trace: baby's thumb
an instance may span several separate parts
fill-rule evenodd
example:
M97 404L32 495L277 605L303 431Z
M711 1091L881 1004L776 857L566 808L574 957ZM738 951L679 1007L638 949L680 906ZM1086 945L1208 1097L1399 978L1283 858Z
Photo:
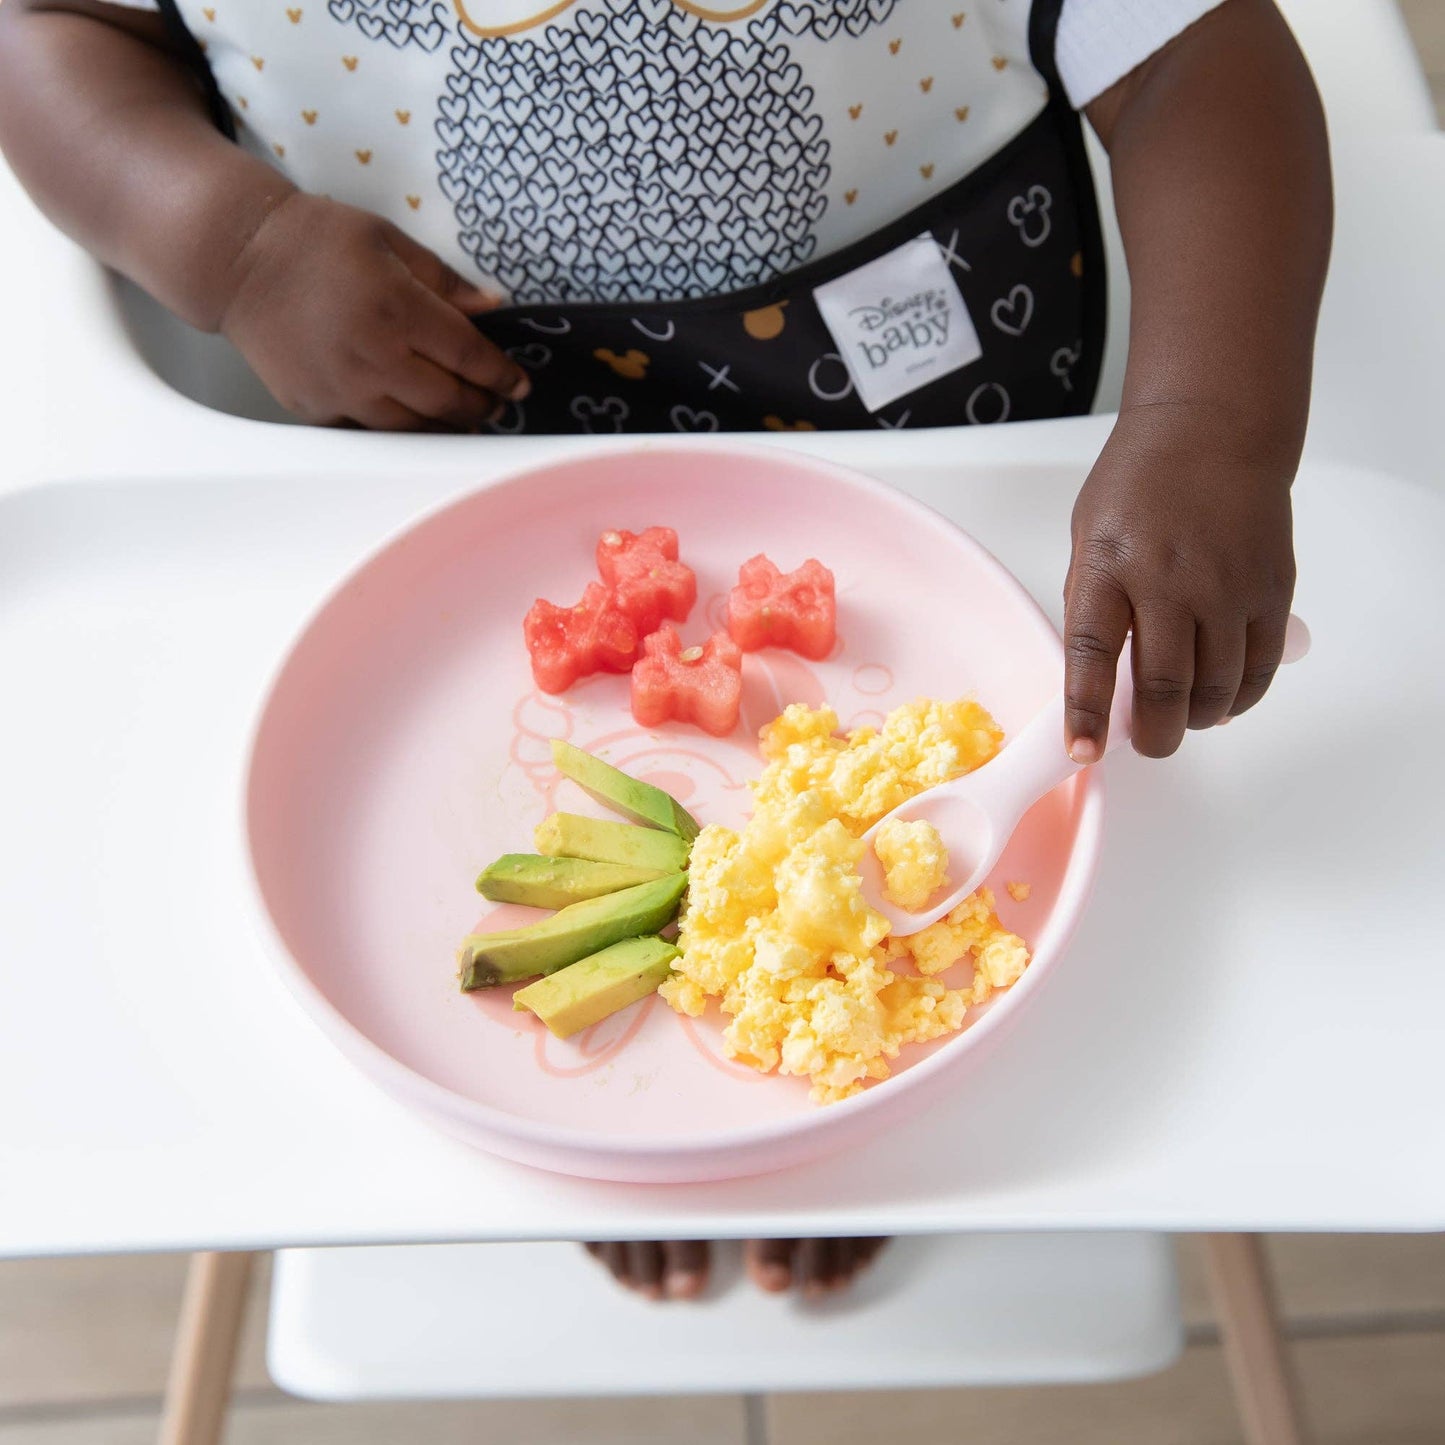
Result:
M496 290L467 279L443 261L433 252L399 231L393 241L396 251L411 272L423 285L466 315L473 315L497 309L504 299Z
M444 263L437 261L441 271L439 282L431 288L466 315L474 315L499 309L504 299L497 291L467 280Z

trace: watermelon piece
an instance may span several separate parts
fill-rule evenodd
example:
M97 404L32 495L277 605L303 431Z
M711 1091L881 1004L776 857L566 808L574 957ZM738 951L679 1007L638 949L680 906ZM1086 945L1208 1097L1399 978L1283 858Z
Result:
M643 727L655 727L669 721L692 724L717 737L733 733L739 720L742 692L741 651L725 632L719 632L701 646L684 647L677 629L669 623L644 640L644 655L632 670L631 691L633 717Z
M610 531L603 533L597 544L596 559L600 576L612 588L618 607L634 621L641 636L656 631L664 619L685 621L696 601L697 585L694 571L678 560L678 538L673 528L649 527L638 535L628 531Z
M579 604L565 608L539 598L524 619L524 636L531 659L534 678L539 689L552 694L563 693L580 678L599 672L626 673L638 659L641 650L640 633L634 621L616 603L609 589L599 582L589 584Z
M767 556L760 554L742 565L738 584L730 594L728 608L728 632L742 651L753 651L766 647L786 648L816 662L828 658L836 643L836 599L833 573L816 559L809 559L795 571L784 574Z

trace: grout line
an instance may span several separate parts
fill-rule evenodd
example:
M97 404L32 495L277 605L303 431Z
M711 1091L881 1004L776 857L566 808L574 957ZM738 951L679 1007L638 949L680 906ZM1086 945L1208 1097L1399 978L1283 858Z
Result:
M1358 1316L1306 1318L1285 1322L1284 1332L1289 1341L1301 1341L1445 1333L1445 1310L1421 1310ZM163 1399L159 1394L105 1397L79 1402L54 1401L0 1405L0 1432L10 1427L132 1418L159 1414ZM308 1403L273 1386L252 1386L235 1390L230 1401L234 1408L266 1409ZM769 1445L767 1397L756 1394L742 1395L745 1445ZM1196 1323L1185 1328L1185 1342L1188 1347L1213 1347L1219 1344L1219 1331L1213 1323Z
M767 1397L756 1394L747 1394L742 1397L744 1412L744 1431L745 1445L769 1445Z
M144 1395L101 1397L77 1402L48 1401L25 1404L0 1405L0 1432L10 1426L130 1418L159 1414L162 1404L162 1395ZM235 1390L231 1396L231 1407L263 1408L304 1402L273 1387L255 1386Z
M1394 1335L1432 1334L1445 1332L1445 1311L1437 1309L1420 1310L1350 1316L1301 1318L1283 1321L1283 1333L1291 1340L1333 1339L1356 1336L1364 1338ZM1217 1344L1219 1340L1218 1326L1211 1322L1202 1322L1186 1326L1185 1337L1189 1344Z

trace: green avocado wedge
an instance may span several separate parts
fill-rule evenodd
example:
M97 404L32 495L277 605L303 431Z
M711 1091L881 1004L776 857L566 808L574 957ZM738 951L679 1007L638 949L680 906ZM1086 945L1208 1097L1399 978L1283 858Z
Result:
M672 962L680 951L659 937L651 936L626 940L580 960L518 990L513 997L514 1010L533 1012L556 1037L565 1039L655 992L671 973Z
M657 933L675 918L688 882L685 874L675 873L641 885L567 906L543 921L510 931L470 935L464 940L458 955L460 984L464 991L510 983L554 972L626 939Z
M652 869L661 872L674 872L687 868L691 844L675 834L647 827L567 813L555 813L535 829L535 843L539 853L556 857L566 857Z
M554 762L561 773L576 783L596 801L618 813L633 823L665 830L691 843L700 830L698 823L677 800L661 789L632 777L595 756L560 739L554 739L551 745Z
M643 868L619 864L531 854L508 854L495 861L476 880L477 891L491 901L513 903L542 908L561 909L575 903L599 897L663 877L668 870Z

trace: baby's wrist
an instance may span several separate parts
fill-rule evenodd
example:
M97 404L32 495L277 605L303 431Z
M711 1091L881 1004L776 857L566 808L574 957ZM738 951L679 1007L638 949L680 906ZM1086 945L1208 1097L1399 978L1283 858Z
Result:
M1155 455L1211 458L1249 470L1262 478L1277 477L1285 487L1292 482L1303 444L1308 411L1283 404L1256 406L1229 398L1213 398L1201 395L1129 397L1125 396L1115 428L1115 442Z
M250 166L230 177L227 185L208 207L204 223L198 230L205 236L208 253L223 260L210 269L205 295L199 299L197 324L206 331L226 333L240 299L252 283L266 250L275 219L300 192L297 187L264 163L247 157Z

